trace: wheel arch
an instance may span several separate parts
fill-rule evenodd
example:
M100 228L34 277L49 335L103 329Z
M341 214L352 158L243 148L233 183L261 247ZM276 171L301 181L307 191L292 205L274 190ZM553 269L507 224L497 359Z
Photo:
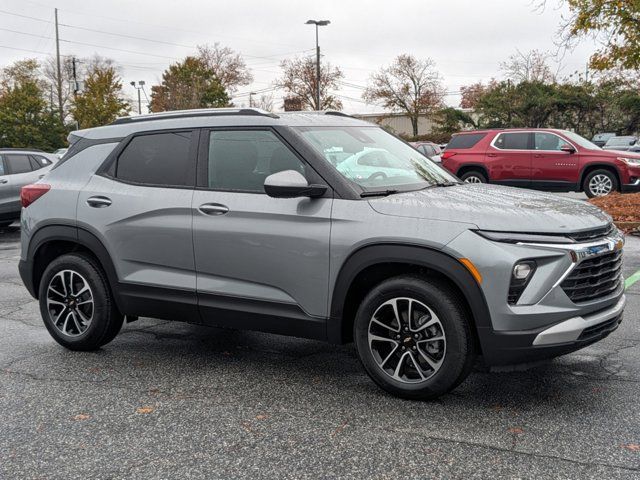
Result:
M327 325L327 339L333 343L348 343L351 339L353 321L360 302L368 289L386 278L400 274L412 273L444 279L457 290L466 302L466 307L473 324L472 328L479 342L486 330L491 328L490 313L482 291L470 273L458 260L447 254L429 247L401 244L376 244L362 247L351 254L341 267L332 291L330 314Z
M484 165L480 164L464 164L457 169L456 176L461 177L465 173L471 171L478 171L484 175L488 182L490 179L488 168Z
M65 225L48 225L39 229L33 234L29 243L27 258L30 260L31 285L26 285L34 297L38 299L39 283L46 266L55 258L66 253L80 252L88 254L98 263L106 274L110 289L120 311L122 304L116 287L118 283L117 273L106 248L96 236L86 230L78 227Z
M615 175L618 182L618 187L621 188L622 184L621 176L619 171L614 165L606 163L591 163L582 167L580 173L578 187L580 191L584 191L584 186L583 188L584 181L588 174L595 170L601 169L609 171Z

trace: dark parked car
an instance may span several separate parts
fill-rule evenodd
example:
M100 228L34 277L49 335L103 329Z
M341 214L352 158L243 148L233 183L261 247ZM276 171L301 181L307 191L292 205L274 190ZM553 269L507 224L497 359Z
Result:
M616 134L612 132L606 132L604 133L599 133L594 135L591 141L596 145L600 147L603 147L609 139L616 136Z
M490 130L463 132L453 136L442 156L442 165L467 183L492 183L554 191L584 191L589 197L602 196L615 191L629 192L640 191L640 154L636 153L604 150L577 134L563 130L541 129L515 129L501 130Z
M634 136L616 136L610 138L602 148L606 150L629 151L632 147L637 146L638 138Z
M432 142L424 141L420 142L411 142L409 143L420 152L431 159L437 163L441 162L441 158L440 158L442 151L439 145Z

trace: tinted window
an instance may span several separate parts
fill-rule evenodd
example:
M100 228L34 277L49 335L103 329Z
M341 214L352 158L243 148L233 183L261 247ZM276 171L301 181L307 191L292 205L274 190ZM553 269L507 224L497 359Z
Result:
M52 164L52 161L43 156L39 155L32 155L31 157L37 162L38 166L38 168L42 168L48 166Z
M529 133L525 132L520 133L503 133L499 134L494 143L494 147L501 149L524 150L528 149Z
M536 132L534 135L534 146L535 150L560 151L563 145L570 145L566 141L556 135L548 133L542 132Z
M133 138L118 157L115 175L117 179L137 183L155 185L182 186L189 186L194 185L194 169L189 154L191 138L191 132L171 132L138 136Z
M446 149L467 149L472 147L476 145L480 140L486 136L486 133L475 133L471 134L464 134L454 135L451 140L447 145Z
M209 143L208 172L208 188L223 190L237 190L264 193L264 180L268 175L286 170L295 170L305 175L305 165L270 131L252 130L248 131L210 131Z
M5 175L4 161L0 156L0 175Z
M13 174L17 174L24 173L32 171L31 164L28 155L23 155L9 154L5 155L5 159L9 172Z

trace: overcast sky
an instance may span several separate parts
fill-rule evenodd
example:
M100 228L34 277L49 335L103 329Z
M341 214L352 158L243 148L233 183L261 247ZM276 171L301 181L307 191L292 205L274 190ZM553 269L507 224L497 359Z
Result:
M329 19L332 24L320 29L320 41L323 57L344 71L346 86L338 92L348 113L381 111L381 107L366 104L361 98L362 90L372 72L389 63L399 53L409 53L421 58L430 57L435 61L448 91L447 103L457 107L459 100L458 90L461 85L502 77L499 64L517 49L524 51L534 49L555 52L554 39L564 11L556 0L548 0L544 11L535 10L535 0L368 0L184 0L180 1L146 0L129 1L119 0L84 1L74 0L3 0L0 4L0 66L28 57L44 58L55 53L54 30L54 7L59 8L61 54L85 57L96 53L113 59L120 65L126 92L133 98L136 90L128 84L132 80L146 80L147 87L158 82L167 65L194 52L197 44L220 42L243 54L255 77L254 83L239 90L234 102L239 106L248 103L248 92L271 89L282 59L298 55L313 55L315 46L314 27L303 23L308 19ZM594 47L590 42L584 42L565 55L560 64L553 63L553 69L561 67L561 75L583 70ZM275 109L281 108L282 91L272 91ZM131 39L127 35L145 39Z

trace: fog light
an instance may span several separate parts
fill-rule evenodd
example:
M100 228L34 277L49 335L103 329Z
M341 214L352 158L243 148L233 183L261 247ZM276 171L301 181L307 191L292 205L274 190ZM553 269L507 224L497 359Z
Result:
M512 305L516 304L524 291L529 282L536 267L535 261L530 260L528 261L523 261L516 264L513 269L508 296L508 303Z
M519 280L525 280L531 273L533 269L531 263L520 263L515 265L513 272L514 279Z

